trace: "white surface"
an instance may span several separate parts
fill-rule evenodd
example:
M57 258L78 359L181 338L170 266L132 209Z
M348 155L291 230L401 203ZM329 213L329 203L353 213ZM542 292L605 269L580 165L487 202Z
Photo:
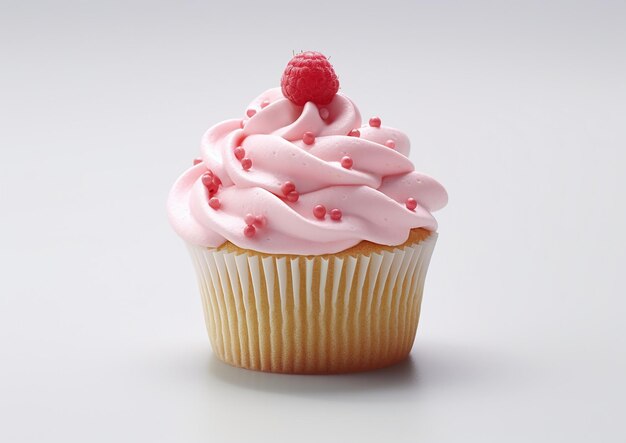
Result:
M389 1L312 7L262 2L215 7L206 2L53 2L3 2L1 14L0 150L0 442L233 441L621 442L626 439L623 417L626 391L624 249L626 144L626 7L618 2L432 2L407 6ZM438 213L440 236L427 280L420 328L410 362L385 371L341 377L296 377L259 374L225 367L210 355L192 264L182 243L167 225L164 206L169 187L196 154L202 132L214 122L242 114L249 100L276 83L293 49L319 49L332 57L344 90L367 116L378 113L385 123L404 129L411 138L417 168L443 181L451 196L449 207Z

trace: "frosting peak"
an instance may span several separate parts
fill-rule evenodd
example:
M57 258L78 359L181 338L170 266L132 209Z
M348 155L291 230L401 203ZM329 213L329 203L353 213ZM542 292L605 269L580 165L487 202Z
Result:
M407 158L410 148L408 136L390 127L361 126L361 116L353 101L339 92L327 105L319 106L309 100L301 107L284 97L279 87L263 93L250 103L244 119L227 120L210 128L201 139L201 161L185 172L174 185L168 199L168 213L175 230L188 242L209 247L218 247L227 240L240 247L267 253L313 255L340 252L364 240L390 246L405 243L411 229L420 227L435 231L438 225L430 212L440 209L447 203L447 193L434 179L415 171L412 162ZM206 187L201 177L209 171L218 178L219 186ZM357 128L361 136L347 135Z

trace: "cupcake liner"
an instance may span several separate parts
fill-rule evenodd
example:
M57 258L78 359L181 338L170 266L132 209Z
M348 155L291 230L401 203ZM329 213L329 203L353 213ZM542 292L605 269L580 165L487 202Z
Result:
M208 333L213 350L221 360L234 366L263 371L291 373L334 373L367 370L390 365L404 359L411 350L418 324L423 288L427 270L437 237L433 232L426 239L390 250L386 249L362 254L342 254L318 256L268 255L253 251L235 252L188 245L197 272Z

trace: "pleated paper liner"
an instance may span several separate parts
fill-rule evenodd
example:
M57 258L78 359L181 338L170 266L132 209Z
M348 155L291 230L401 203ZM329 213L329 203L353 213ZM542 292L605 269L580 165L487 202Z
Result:
M214 249L188 245L198 275L207 327L213 350L221 360L234 366L256 370L286 373L335 373L361 371L388 366L406 358L412 347L418 323L425 277L438 234L415 228L406 244L393 248L370 244L366 247L356 247L342 253L317 256L270 255L231 247Z

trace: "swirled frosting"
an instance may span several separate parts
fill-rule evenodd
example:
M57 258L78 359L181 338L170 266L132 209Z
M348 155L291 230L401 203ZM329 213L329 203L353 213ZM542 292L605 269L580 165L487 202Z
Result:
M298 107L282 95L279 87L262 93L247 107L249 118L228 120L211 127L203 136L201 146L201 162L188 169L173 186L168 201L168 212L171 223L178 234L189 243L216 248L228 240L241 248L277 254L315 255L338 252L349 248L364 240L388 246L400 245L406 241L412 228L421 227L436 231L437 224L431 213L447 204L447 193L437 181L416 171L408 156L410 147L408 137L399 130L388 127L361 126L361 116L355 104L341 92L327 105L319 109L312 101ZM209 170L222 181L215 196L219 201L219 209L209 206L209 194L200 177ZM333 220L327 215L321 220L314 215L313 208L320 204L329 210L336 208L342 212L341 220ZM294 202L286 200L281 187L287 180L295 184L300 198ZM253 165L246 171L233 151L241 145ZM251 213L259 222L254 235L248 236L243 233ZM312 132L316 137L312 144L303 143L304 132ZM340 160L347 156L353 160L350 168L343 167ZM417 204L414 209L408 209L406 201L413 198ZM348 136L352 129L358 129L361 136Z

